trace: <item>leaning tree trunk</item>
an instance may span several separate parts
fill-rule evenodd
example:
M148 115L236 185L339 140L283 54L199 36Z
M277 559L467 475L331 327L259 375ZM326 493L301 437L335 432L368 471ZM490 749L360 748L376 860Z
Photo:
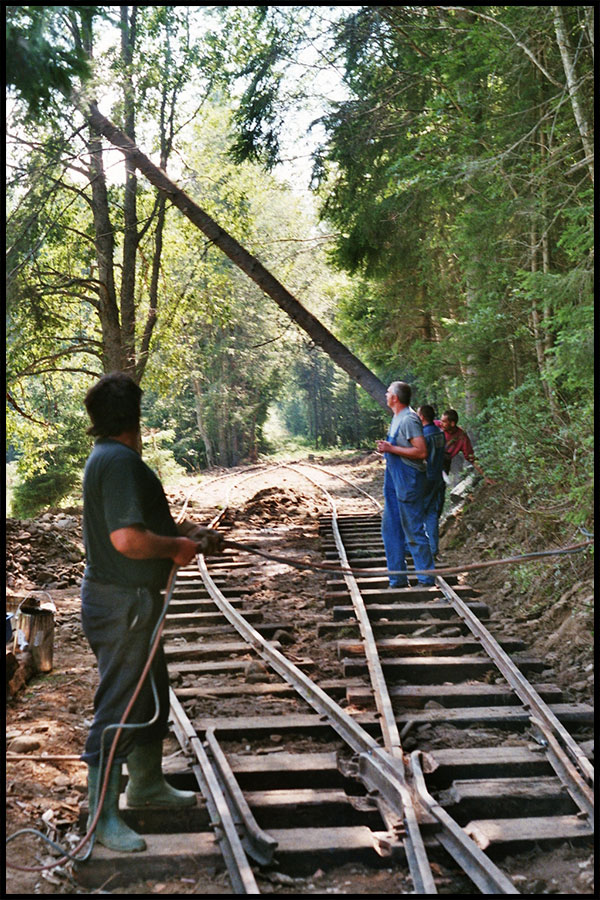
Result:
M333 361L366 390L381 407L387 410L385 399L386 386L309 312L301 304L263 265L222 228L182 190L176 186L162 170L151 162L128 137L99 112L95 104L90 104L85 114L92 125L125 154L156 188L163 193L217 246L292 318Z
M103 160L103 151L100 139L92 132L89 145L90 155L90 177L92 192L92 208L94 225L95 245L100 293L98 309L102 333L102 358L104 372L109 372L121 369L123 365L121 333L114 275L114 243L113 228L110 219L107 188Z

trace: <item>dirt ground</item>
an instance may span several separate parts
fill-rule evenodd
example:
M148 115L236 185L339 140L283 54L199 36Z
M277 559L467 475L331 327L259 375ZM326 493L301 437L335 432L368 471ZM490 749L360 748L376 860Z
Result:
M7 835L21 828L38 828L64 845L76 846L79 805L85 796L87 768L78 760L93 714L93 696L97 681L95 661L80 628L79 586L83 567L80 508L74 507L22 522L7 521L7 595L10 610L29 593L51 598L56 606L53 671L32 678L7 700ZM524 565L491 567L469 574L469 583L481 589L491 609L493 627L527 642L532 652L549 662L543 679L555 681L572 701L593 703L593 589L591 556L584 554L549 558ZM267 552L300 557L308 562L321 560L315 517L330 508L319 489L290 468L264 470L238 469L229 477L205 476L192 497L187 514L203 525L224 506L231 507L235 540L255 540ZM527 515L516 512L501 487L479 484L462 510L449 517L443 529L441 550L445 564L479 562L575 543L581 536L562 542L550 533L546 546L532 546ZM253 557L251 569L239 572L239 584L260 582L252 602L259 608L277 611L277 619L297 623L320 614L326 574L318 572L301 573L285 564ZM509 860L508 867L521 893L593 894L593 860L589 849L565 844L551 851L536 850ZM373 872L357 864L325 872L318 870L309 878L291 879L279 872L257 877L262 893L407 893L412 889L402 872L383 869ZM86 893L73 878L69 865L40 873L7 870L6 894ZM383 463L375 454L347 454L326 462L317 458L312 462L351 480L382 502ZM225 872L205 871L195 879L143 882L114 892L144 894L232 893ZM305 474L326 487L335 498L339 512L375 509L372 503L349 486L314 469L304 468ZM53 860L43 842L27 834L7 844L7 858L22 866L36 866ZM316 658L315 678L332 676L314 641L293 644L293 655ZM472 893L472 887L458 885L451 873L437 867L441 893ZM190 490L179 487L170 492L174 512L179 510ZM112 893L108 883L100 893Z

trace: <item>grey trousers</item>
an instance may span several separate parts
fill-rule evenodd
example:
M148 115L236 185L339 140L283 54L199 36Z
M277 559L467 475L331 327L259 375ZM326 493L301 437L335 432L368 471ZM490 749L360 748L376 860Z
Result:
M129 588L95 582L84 577L81 589L83 630L97 659L100 682L94 698L94 718L81 759L90 765L98 765L103 731L107 725L119 722L133 694L148 658L150 640L162 608L162 600L159 592L144 588ZM163 649L159 646L151 668L159 698L159 713L157 721L150 726L123 731L119 739L114 763L123 763L135 745L147 744L164 738L168 731L169 699L168 674ZM127 719L127 723L140 723L148 721L155 715L155 703L148 673L141 691ZM104 742L106 762L116 731L111 729L106 735Z

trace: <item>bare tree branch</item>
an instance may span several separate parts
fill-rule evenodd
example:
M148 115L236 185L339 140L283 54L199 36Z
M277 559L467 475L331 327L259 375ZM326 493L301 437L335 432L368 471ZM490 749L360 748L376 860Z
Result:
M6 394L6 398L8 402L20 415L26 419L44 427L49 428L51 427L50 423L36 419L24 411L14 399L9 391L7 389Z

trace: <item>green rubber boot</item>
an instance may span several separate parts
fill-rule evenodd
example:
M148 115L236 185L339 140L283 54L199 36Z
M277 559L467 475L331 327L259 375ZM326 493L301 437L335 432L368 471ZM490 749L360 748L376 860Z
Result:
M196 805L196 796L194 792L177 790L166 782L162 773L162 740L141 746L136 746L127 758L127 763L129 778L126 789L127 805L133 808L156 806L170 808L190 807Z
M106 794L95 832L96 840L109 849L120 852L137 852L146 850L146 843L144 839L125 824L119 815L118 809L121 778L121 765L113 765L111 771ZM100 774L98 766L88 766L88 797L90 814L88 818L88 828L91 823L96 806L96 793Z

